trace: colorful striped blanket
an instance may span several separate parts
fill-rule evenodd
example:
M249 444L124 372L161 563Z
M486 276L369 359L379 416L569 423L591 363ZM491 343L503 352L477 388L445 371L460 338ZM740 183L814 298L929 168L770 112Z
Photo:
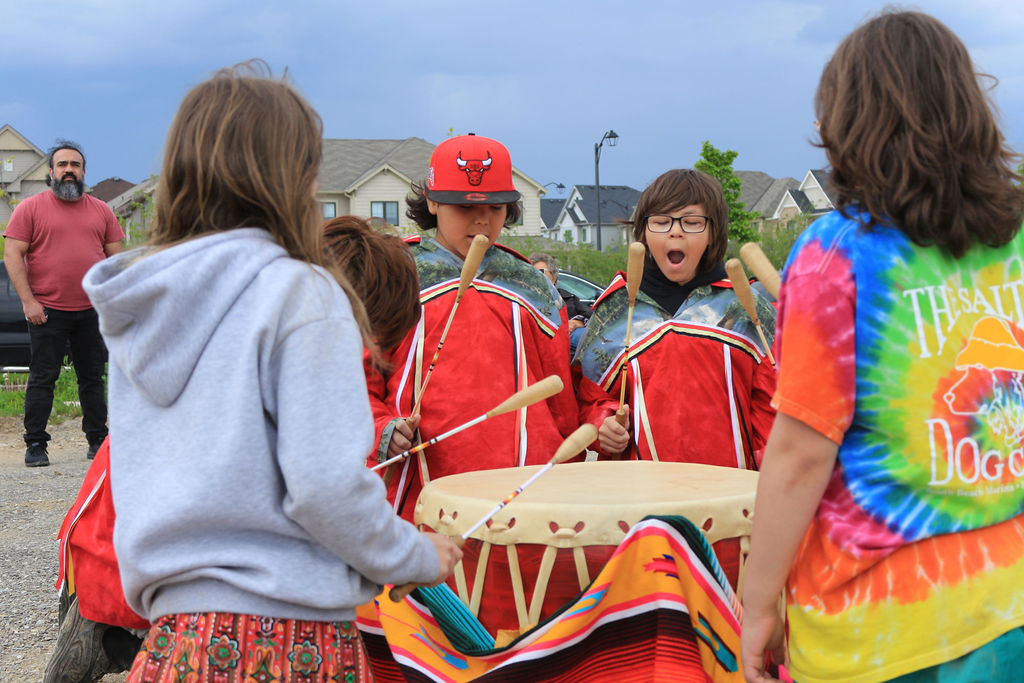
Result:
M572 602L504 647L467 655L451 643L465 641L457 633L447 634L418 591L401 603L393 603L383 594L372 604L360 608L358 623L377 683L405 681L562 681L689 681L742 682L739 664L740 606L702 533L683 517L649 517L634 526L593 582Z

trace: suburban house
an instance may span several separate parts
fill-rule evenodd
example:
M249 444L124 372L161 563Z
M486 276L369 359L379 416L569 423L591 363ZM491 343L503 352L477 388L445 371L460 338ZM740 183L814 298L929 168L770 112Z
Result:
M597 194L595 185L573 185L564 200L541 200L545 218L545 237L557 241L596 245ZM629 227L619 222L631 218L641 192L628 186L602 185L600 189L601 215L601 239L603 248L613 244L629 242Z
M405 201L413 183L422 183L426 177L430 158L435 145L417 137L403 139L324 139L323 144L323 159L318 178L317 196L325 219L348 214L377 219L407 234L416 233L416 228L405 215ZM522 196L523 213L521 223L511 228L518 235L542 235L541 201L546 191L542 185L513 166L513 183ZM108 202L126 226L145 232L151 211L144 198L153 194L157 178L151 178Z
M801 182L789 177L777 179L758 171L737 171L736 174L742 181L740 199L747 210L760 214L761 218L753 222L754 227L760 231L769 230L782 226L793 226L798 215L812 219L835 208L835 197L828 183L828 173L824 170L808 170Z
M835 209L836 197L828 181L828 173L824 170L808 170L803 179L796 188L788 189L782 196L771 217L773 219L786 222L801 214L813 217L826 213Z
M5 123L0 129L0 190L4 193L0 202L0 225L6 225L13 211L13 207L21 200L47 189L48 164L46 152L37 147L10 125Z
M88 191L92 196L105 202L108 202L134 187L136 184L117 177L113 177L101 181L92 186Z
M125 190L107 202L119 220L125 233L128 245L133 246L139 244L145 240L153 218L153 198L158 180L158 176L151 176L141 182Z
M559 198L541 198L540 203L542 221L545 227L543 235L551 239L558 239L554 234L553 229L556 224L558 217L565 202L565 199Z
M416 136L401 140L325 139L317 196L322 205L325 218L348 214L376 218L406 233L415 232L416 228L405 215L405 200L413 183L422 183L426 178L430 158L435 145ZM523 209L521 223L513 228L514 233L520 235L541 235L543 229L540 200L546 192L544 187L513 166L513 183L522 196L521 203Z

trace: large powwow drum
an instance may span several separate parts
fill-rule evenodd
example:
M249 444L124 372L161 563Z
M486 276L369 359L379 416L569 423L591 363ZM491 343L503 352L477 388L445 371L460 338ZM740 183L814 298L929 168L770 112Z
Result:
M737 538L740 581L752 526L757 473L738 469L687 463L636 461L605 461L556 465L486 524L475 531L464 549L464 557L448 583L490 634L521 631L550 616L589 584L633 525L649 515L680 515L702 528L710 543ZM528 467L470 472L434 479L420 493L414 519L422 528L453 536L460 536L541 467Z

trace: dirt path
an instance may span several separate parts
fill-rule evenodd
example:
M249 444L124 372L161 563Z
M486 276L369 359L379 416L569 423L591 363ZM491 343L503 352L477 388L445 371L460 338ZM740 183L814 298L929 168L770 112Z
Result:
M50 427L49 468L25 468L21 418L0 418L0 683L36 683L41 680L57 635L58 596L55 587L58 562L56 536L64 516L76 497L82 480L90 462L85 457L87 446L78 417ZM124 675L109 675L101 679L106 683L124 681Z

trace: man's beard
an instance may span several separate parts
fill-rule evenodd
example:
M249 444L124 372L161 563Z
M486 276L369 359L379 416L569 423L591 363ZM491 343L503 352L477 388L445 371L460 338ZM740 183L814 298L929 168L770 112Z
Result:
M53 185L53 191L59 199L67 201L72 201L80 199L84 191L84 182L72 177L68 177Z

